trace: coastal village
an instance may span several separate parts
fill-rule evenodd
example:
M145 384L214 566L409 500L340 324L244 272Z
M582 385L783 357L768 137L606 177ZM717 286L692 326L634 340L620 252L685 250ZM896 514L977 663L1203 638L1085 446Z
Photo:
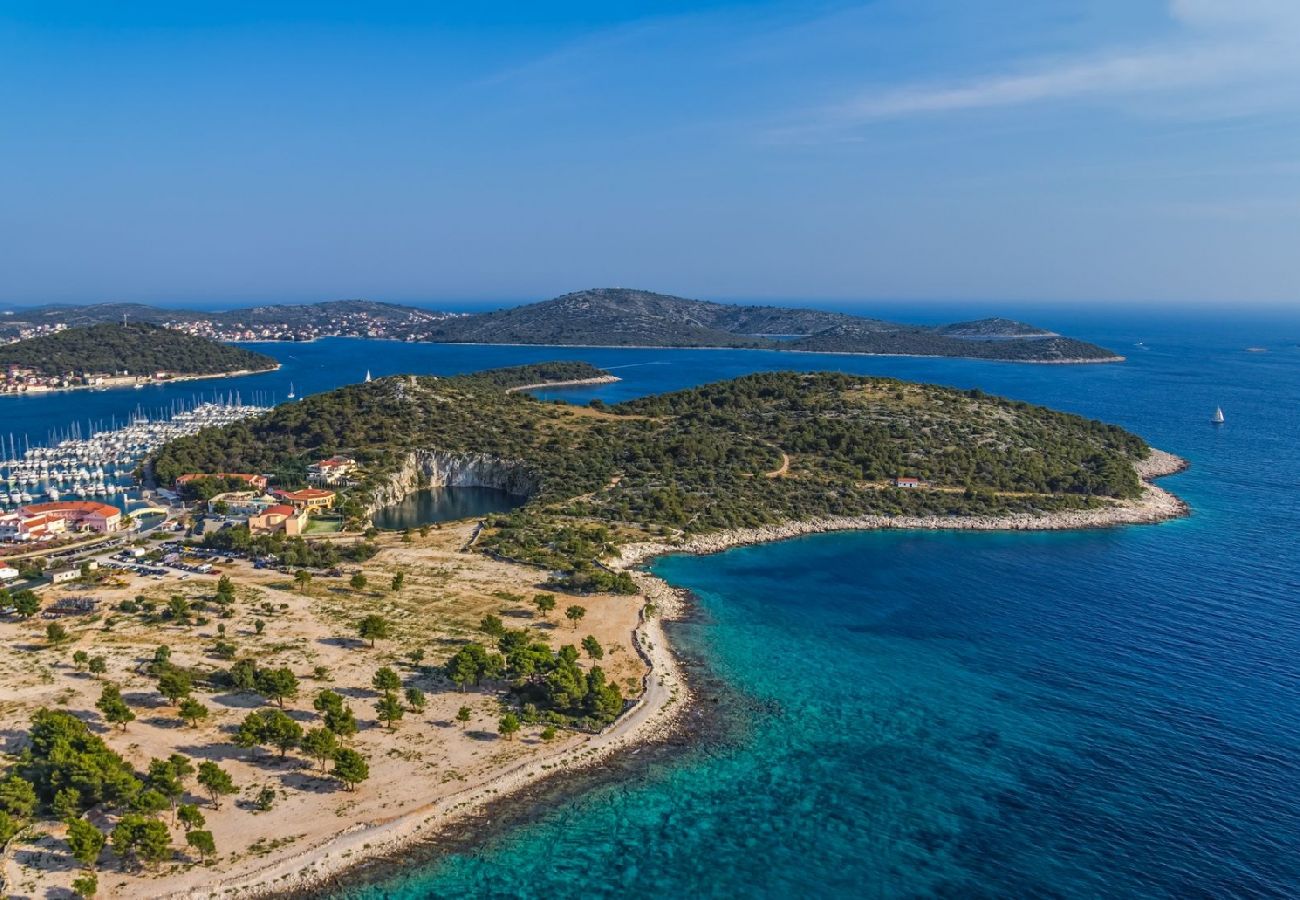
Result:
M76 388L98 388L131 387L165 383L183 377L182 373L161 370L145 373L134 373L124 370L109 372L71 372L59 375L41 374L33 368L10 364L0 371L0 394L31 394Z

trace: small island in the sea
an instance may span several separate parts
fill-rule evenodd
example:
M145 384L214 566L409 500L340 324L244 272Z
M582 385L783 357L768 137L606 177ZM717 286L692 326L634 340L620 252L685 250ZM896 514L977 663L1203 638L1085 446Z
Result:
M232 376L272 370L280 364L270 356L147 323L104 323L68 328L0 346L0 393L27 393L83 387L122 387L201 377Z
M691 696L662 627L682 598L636 565L656 553L710 551L817 530L857 528L1073 528L1156 521L1184 513L1181 502L1148 482L1180 465L1122 428L985 393L836 373L766 373L611 405L545 402L519 388L611 380L608 372L577 362L530 365L457 377L393 376L342 388L167 443L146 464L152 477L189 501L190 536L141 537L54 582L33 553L16 562L0 628L0 727L15 736L0 784L0 872L9 891L97 890L99 896L247 896L309 889L366 859L469 828L484 807L546 777L576 771L676 728ZM431 488L496 490L512 498L513 510L381 532L371 524L380 511Z

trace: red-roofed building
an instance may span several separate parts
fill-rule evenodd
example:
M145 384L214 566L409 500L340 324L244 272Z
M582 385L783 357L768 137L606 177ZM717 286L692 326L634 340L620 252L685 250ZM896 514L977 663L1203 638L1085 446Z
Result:
M266 489L268 482L267 478L261 475L242 473L190 473L179 476L174 483L178 489L185 484L193 481L212 478L239 480L246 482L257 490L262 491Z
M122 513L117 507L93 501L51 501L20 506L15 515L30 517L43 517L49 520L57 519L62 521L67 530L86 530L104 533L116 531L120 528Z
M269 507L259 514L248 517L248 527L253 534L263 534L281 531L290 536L302 534L307 522L307 511L285 504L277 504Z
M0 540L15 542L23 542L49 539L66 531L66 523L60 518L43 514L29 515L20 511L0 516Z
M313 484L322 485L334 485L339 483L352 471L356 468L356 462L354 458L336 455L327 459L316 462L308 466L308 478Z
M331 508L334 504L336 496L334 491L317 488L306 488L298 491L283 491L273 492L274 496L298 509L306 511Z
M894 487L909 489L915 489L923 487L925 483L922 479L914 477L898 477L893 480Z

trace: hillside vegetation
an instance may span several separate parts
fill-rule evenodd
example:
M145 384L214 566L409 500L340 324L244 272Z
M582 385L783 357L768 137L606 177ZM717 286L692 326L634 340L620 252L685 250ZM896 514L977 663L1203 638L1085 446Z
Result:
M150 374L159 371L182 374L203 375L245 370L260 371L275 368L278 362L269 356L207 339L191 336L145 323L102 324L71 328L60 332L0 346L0 365L15 364L33 369L43 375L54 376L76 373L108 373L125 371L134 374Z
M1077 340L1065 338L1024 323L994 318L934 327L901 324L824 310L726 304L695 300L643 291L618 288L585 290L538 303L493 312L444 320L427 332L427 340L493 343L755 348L760 349L965 357L1022 361L1107 360L1116 358L1112 351Z
M618 541L647 534L698 533L829 515L902 514L982 514L1089 507L1139 495L1141 486L1131 463L1149 452L1143 440L1115 426L971 391L833 373L764 373L606 407L549 403L505 389L515 385L602 374L584 363L516 367L457 378L398 376L350 386L278 408L265 416L175 441L156 455L155 470L164 482L183 472L274 471L340 451L356 455L366 474L354 492L361 502L417 449L491 458L524 468L538 487L522 508L495 520L483 543L500 554L566 572L569 587L603 582L595 563ZM893 489L889 481L899 475L919 476L932 484L927 490Z

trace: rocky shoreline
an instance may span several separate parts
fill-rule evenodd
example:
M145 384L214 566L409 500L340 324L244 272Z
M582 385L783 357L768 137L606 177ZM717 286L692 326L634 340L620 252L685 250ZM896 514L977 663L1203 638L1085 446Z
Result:
M1153 479L1177 473L1189 467L1187 461L1170 453L1152 448L1148 457L1133 464L1145 484L1143 495L1138 500L1118 502L1107 508L1037 514L1021 513L1002 516L832 516L708 534L676 542L649 542L624 545L615 567L630 569L643 565L654 557L670 553L713 554L735 547L778 541L816 533L857 530L955 530L988 531L1075 530L1156 523L1186 516L1191 511L1184 501L1152 483Z
M621 381L620 377L609 375L602 375L589 378L537 383L524 385L508 388L505 393L513 393L539 389L597 385L615 383Z
M815 533L849 530L908 529L955 530L1070 530L1162 522L1189 514L1188 505L1150 481L1186 469L1187 461L1154 448L1148 458L1134 464L1146 484L1142 497L1103 509L1054 513L971 517L832 517L717 533L673 543L649 542L625 545L609 567L630 572L646 602L632 642L649 667L642 696L614 724L576 747L518 765L473 788L389 820L354 824L326 843L244 875L205 885L202 896L301 898L359 881L372 881L420 859L461 848L461 840L448 832L452 826L471 820L486 821L501 804L524 803L540 789L562 789L563 781L603 766L614 756L677 738L693 699L682 665L669 644L662 623L683 617L690 595L644 570L652 558L671 553L713 554L733 547L782 540Z

